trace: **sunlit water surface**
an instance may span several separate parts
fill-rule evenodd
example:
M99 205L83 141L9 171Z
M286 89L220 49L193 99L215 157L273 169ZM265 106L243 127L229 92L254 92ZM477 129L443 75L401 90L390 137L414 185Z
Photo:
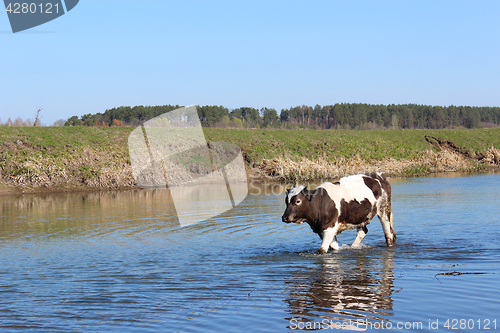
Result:
M237 207L219 216L197 224L179 227L168 191L145 190L97 193L8 196L0 197L0 331L45 332L176 332L286 332L301 329L328 330L332 328L356 329L412 326L422 331L447 331L446 322L460 329L462 324L500 329L500 238L500 174L489 174L407 179L391 179L397 246L387 249L378 219L373 220L361 249L352 249L348 246L356 236L354 230L340 235L341 251L315 255L321 240L305 225L289 225L281 222L284 205L283 187L253 187L249 196Z

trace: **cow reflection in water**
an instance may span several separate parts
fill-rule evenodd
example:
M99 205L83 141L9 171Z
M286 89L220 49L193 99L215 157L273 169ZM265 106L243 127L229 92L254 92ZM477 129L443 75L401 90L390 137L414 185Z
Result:
M366 253L357 253L365 250L345 251L350 253L318 258L319 267L315 270L301 270L292 275L289 285L290 294L288 299L290 319L294 318L295 322L321 322L326 319L332 321L363 320L382 321L389 320L385 317L392 315L393 302L391 297L394 288L393 257L392 250L370 249L370 251L380 251L380 256L375 256L366 257Z

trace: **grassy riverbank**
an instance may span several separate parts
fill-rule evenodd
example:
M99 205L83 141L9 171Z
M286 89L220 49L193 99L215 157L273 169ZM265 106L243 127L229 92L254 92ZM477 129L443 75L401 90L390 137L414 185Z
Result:
M204 128L207 141L233 142L242 148L251 174L274 180L313 179L327 179L360 172L380 171L395 175L410 176L442 171L468 171L484 169L497 162L500 157L500 128L486 129L412 130L371 131L291 130L222 129ZM127 144L132 127L0 127L0 191L76 190L103 188L135 187L135 182L132 176ZM453 147L437 144L433 146L426 140L426 136L453 143Z
M378 171L399 176L407 176L422 175L434 172L463 171L474 171L488 168L500 159L500 128L488 129L407 130L374 130L370 131L332 130L317 131L309 130L250 130L206 129L205 133L209 141L228 141L238 144L248 155L247 159L264 177L283 180L335 179L350 174ZM452 147L443 142L440 146L435 139L448 141Z
M131 187L135 185L131 172L127 143L127 138L133 128L67 127L0 127L0 191L63 190L82 190L100 188L110 188Z

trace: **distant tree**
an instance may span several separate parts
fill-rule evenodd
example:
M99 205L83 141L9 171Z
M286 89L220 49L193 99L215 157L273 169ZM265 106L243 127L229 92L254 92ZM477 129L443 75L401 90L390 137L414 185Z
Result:
M459 112L458 108L452 105L447 108L448 114L449 123L447 124L451 127L458 126L460 122L459 116Z
M123 121L118 119L114 119L112 123L112 126L115 127L121 127L125 126L125 125Z
M83 123L84 126L95 126L96 124L95 120L93 119L95 118L88 118L84 120Z
M67 120L62 119L58 119L60 120L55 121L52 126L58 127L60 126L64 126L66 121Z
M197 106L197 110L201 121L203 126L207 126L209 127L214 125L217 123L221 122L224 116L229 116L229 112L228 109L222 106L210 106Z
M240 108L236 109L234 109L230 111L230 115L233 119L235 118L241 120L242 118L242 112Z
M38 108L36 114L35 119L33 123L33 126L41 126L41 117L40 112L44 109L42 108Z
M287 109L282 109L280 113L280 120L283 124L284 123L289 121L291 117L290 115L290 111Z
M77 120L78 120L78 116L73 116L69 118L68 118L65 123L64 126L74 126L74 121Z
M314 122L314 124L313 124L315 127L321 124L322 125L324 125L324 109L318 104L316 104L312 112L312 118Z
M302 121L302 125L306 124L305 123L305 116L307 108L305 105L302 105L302 108L301 106L300 110Z
M109 127L109 123L108 123L104 121L98 121L100 122L96 122L96 126L101 127Z
M68 119L64 125L65 126L79 126L83 125L83 121L79 119L78 120L78 116L72 116L72 117Z
M452 106L448 107L410 104L375 105L356 103L338 103L333 105L322 106L317 103L314 107L305 105L297 106L281 110L279 117L275 110L265 107L260 110L249 107L242 107L230 110L222 106L197 106L198 117L204 127L260 127L307 128L343 129L360 128L364 129L385 128L441 128L461 126L469 128L484 126L500 126L500 107L488 107ZM180 108L180 105L146 106L139 105L134 107L122 106L106 110L104 113L86 114L79 119L76 115L64 122L66 126L106 126L118 124L113 120L118 120L127 125L137 126L164 113ZM21 126L28 126L32 123L28 118ZM5 125L14 125L12 120Z
M15 120L13 124L14 127L19 127L24 125L24 123L22 119L18 116Z
M223 119L217 124L218 126L219 127L226 128L231 126L230 121L229 115L225 115L221 118Z
M467 107L462 107L463 113L463 123L464 127L469 128L476 128L480 126L480 121L481 121L479 112L477 108Z
M231 111L231 113L234 118L238 118L241 119L244 126L249 127L254 127L262 121L259 110L254 108L248 107L240 107L242 108L235 109Z
M260 122L261 118L259 110L258 110L255 108L247 107L243 107L242 110L242 115L245 119L250 120L251 120L256 123L256 124Z
M81 121L82 121L84 126L95 126L95 119L96 115L90 114L86 114L81 117Z
M241 119L234 117L232 121L233 127L238 128L243 128L243 124Z
M432 108L433 120L433 128L445 128L448 122L447 115L443 107L439 106L435 106Z
M261 113L263 121L263 126L265 127L272 126L276 126L279 120L277 112L275 109L265 107L261 109Z

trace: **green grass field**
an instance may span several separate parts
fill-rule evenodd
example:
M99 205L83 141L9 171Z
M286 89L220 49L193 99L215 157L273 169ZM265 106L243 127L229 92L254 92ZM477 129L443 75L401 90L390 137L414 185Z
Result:
M81 183L87 186L108 187L133 186L128 148L128 136L134 127L0 127L0 175L2 184L12 186L41 186L49 188L56 184L71 183ZM457 145L463 147L464 151L485 153L491 146L500 148L500 128L484 129L410 130L363 131L345 130L285 130L229 129L203 128L205 136L208 142L229 142L237 144L244 152L250 165L254 162L260 163L264 159L282 158L299 162L304 158L313 161L318 159L334 161L343 158L348 160L354 157L366 161L382 161L388 158L396 160L416 160L429 150L436 150L424 139L425 135L451 141ZM428 169L422 168L419 173L426 173Z
M19 165L28 160L40 160L49 161L57 165L62 161L71 160L80 157L84 149L102 152L117 159L128 159L127 137L132 129L128 128L75 127L0 127L0 144L2 148L0 152L0 166L3 176L16 175L24 171Z
M250 129L246 130L205 128L205 135L208 141L225 141L235 143L246 152L252 161L259 161L263 159L270 159L278 156L287 157L295 160L304 157L311 159L322 157L329 159L340 157L348 158L358 154L362 159L379 160L389 157L396 159L414 159L420 156L424 151L432 148L425 139L425 135L433 136L443 140L449 140L471 152L479 151L483 153L491 146L500 147L500 128L488 129L460 129L438 130L373 130L369 131L341 130L264 130Z
M127 146L127 140L128 134L134 129L127 127L61 127L8 127L2 126L0 129L0 144L7 145L9 142L15 144L20 141L32 147L37 147L50 152L54 154L71 152L84 147L92 147L107 150L126 150Z

